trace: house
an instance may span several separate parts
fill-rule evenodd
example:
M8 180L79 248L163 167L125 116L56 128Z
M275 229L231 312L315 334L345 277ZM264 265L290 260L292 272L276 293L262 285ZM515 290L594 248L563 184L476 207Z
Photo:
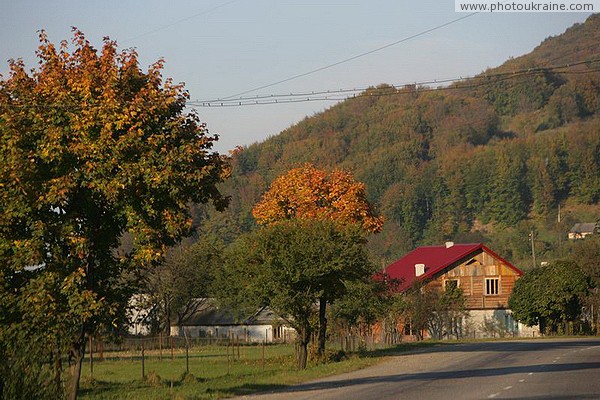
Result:
M450 287L461 288L466 300L466 309L470 317L462 324L469 327L464 330L477 337L489 335L492 327L503 334L533 336L535 331L513 320L508 304L508 299L516 281L524 273L483 244L456 244L449 242L441 246L425 246L417 248L387 267L385 271L387 279L398 281L397 291L406 291L417 282L422 282L426 285L440 291Z
M568 237L570 240L581 239L585 238L586 236L591 235L597 232L598 228L598 223L575 223L569 232Z
M258 343L265 341L266 343L287 342L295 338L295 330L289 326L288 322L276 314L267 307L262 308L247 318L237 319L231 310L221 309L213 302L208 302L206 306L198 310L183 321L177 321L171 328L171 336L203 337L216 339L233 337L240 341Z

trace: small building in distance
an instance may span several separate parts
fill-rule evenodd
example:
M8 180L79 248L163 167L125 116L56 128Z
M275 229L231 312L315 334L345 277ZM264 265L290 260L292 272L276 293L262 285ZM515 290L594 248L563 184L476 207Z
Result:
M466 300L466 309L468 316L461 323L465 337L483 337L497 334L506 334L518 336L533 336L538 332L536 328L529 328L514 320L508 306L508 300L516 281L523 273L509 262L482 244L456 244L448 242L443 246L422 246L410 252L387 267L385 271L386 278L398 282L397 290L402 292L408 290L418 282L440 291L450 287L460 287Z
M210 301L205 307L199 309L183 321L177 321L171 328L171 336L186 336L192 338L201 337L213 339L226 338L233 338L243 342L260 343L264 341L268 343L288 342L295 339L295 330L289 326L288 322L276 314L267 307L262 308L248 318L238 319L231 310L222 309Z
M575 223L567 235L570 240L583 239L588 235L592 235L598 232L598 223L593 222L593 223Z

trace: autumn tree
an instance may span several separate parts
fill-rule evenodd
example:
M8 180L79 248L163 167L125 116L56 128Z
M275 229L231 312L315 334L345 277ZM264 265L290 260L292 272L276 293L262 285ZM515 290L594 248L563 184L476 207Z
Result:
M382 217L378 216L370 203L366 200L366 188L364 184L355 180L351 173L343 170L336 169L329 173L319 169L310 163L291 170L286 174L281 176L274 180L269 189L263 196L261 200L253 209L253 214L259 224L266 225L289 219L318 220L332 220L345 224L358 224L367 232L375 233L381 230L383 223Z
M162 78L163 60L156 62L144 72L140 67L134 50L117 51L117 43L106 38L99 52L74 28L72 53L66 40L57 47L41 31L37 70L28 71L21 60L11 60L8 77L0 81L0 243L0 353L5 368L19 367L19 356L26 355L30 364L19 370L22 377L35 370L31 365L49 360L54 367L53 382L41 376L41 385L55 385L55 392L60 390L63 354L68 353L70 378L67 390L69 399L76 398L87 336L103 330L114 331L122 322L131 283L124 278L124 272L133 267L144 269L162 259L166 248L190 232L192 226L188 208L190 202L211 203L222 210L228 201L216 187L228 174L227 159L210 150L217 138L211 135L195 113L185 113L187 94L182 85ZM118 256L115 251L124 232L130 232L133 238L132 251ZM4 381L4 391L19 385L19 381Z
M255 311L259 307L268 306L277 314L287 319L298 334L297 366L302 369L307 366L307 348L314 330L315 305L322 299L336 299L341 297L349 283L368 280L373 273L364 244L364 234L355 226L342 227L331 221L300 220L294 219L263 227L242 236L227 249L223 268L218 271L217 286L220 300L235 308Z
M368 201L366 195L366 187L363 183L356 181L350 172L337 169L329 173L319 169L310 163L291 170L288 173L277 178L253 209L253 214L259 224L268 225L291 219L308 220L332 220L339 224L360 226L364 232L372 233L379 232L383 225L383 218L377 215L373 207ZM323 293L319 298L319 326L318 355L323 356L325 349L327 322L326 313L328 304L333 303L337 297L333 296L334 292Z

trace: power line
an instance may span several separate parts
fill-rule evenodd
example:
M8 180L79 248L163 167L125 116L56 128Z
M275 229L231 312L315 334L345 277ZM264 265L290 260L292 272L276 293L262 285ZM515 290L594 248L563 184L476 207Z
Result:
M500 72L492 74L483 73L475 76L441 79L436 79L424 81L390 85L387 91L379 89L366 93L369 88L362 88L310 91L296 93L263 95L250 97L240 97L233 99L191 100L186 103L190 106L199 107L234 107L250 105L261 105L295 103L313 101L339 101L360 96L385 96L410 92L416 90L420 92L438 90L454 90L474 88L518 77L529 76L550 72L561 74L574 74L598 72L600 69L588 69L584 71L578 71L562 70L582 65L600 62L600 58L575 62L557 66L530 68L507 72ZM454 84L453 86L431 87L431 85L449 84ZM459 82L465 82L462 86ZM482 82L471 82L478 80Z
M158 32L164 30L181 23L195 18L204 15L208 14L216 10L227 6L234 3L241 1L242 0L232 0L227 2L213 7L202 11L197 13L156 28L142 33L128 39L123 42L126 43L130 42L144 36Z
M478 12L474 12L434 27L422 31L412 35L388 44L354 56L327 65L310 71L292 76L275 82L250 89L239 93L224 97L223 99L228 99L240 96L263 89L271 87L319 72L360 58L402 43L443 28L450 25L478 14Z
M329 101L336 102L364 97L384 97L405 94L419 93L438 91L445 91L473 89L504 81L520 76L531 76L539 74L537 73L524 74L506 77L493 81L482 82L466 85L462 85L432 88L432 87L399 88L392 86L386 91L380 91L377 88L375 92L365 92L348 96L338 96L312 97L287 99L257 100L248 100L244 102L214 103L207 103L199 105L192 105L192 108L200 107L201 108L220 108L229 107L252 106L298 103L306 102ZM600 72L600 68L587 71L571 71L557 72L560 74L584 74L594 72Z
M219 99L194 100L188 101L188 104L214 103L229 102L233 103L246 100L253 100L272 99L292 97L302 97L320 95L360 92L369 89L369 87L364 87L360 88L344 89L323 90L299 92L286 94L279 94L259 95L248 97L227 98ZM452 82L462 79L462 77L458 78L451 78L435 80L408 83L392 85L393 86L403 86L416 84L420 85L435 84L440 84Z
M308 91L287 94L265 95L250 97L242 97L235 99L195 100L187 101L186 105L196 108L209 107L234 107L254 105L282 104L321 101L340 101L352 98L365 97L379 97L412 93L420 93L432 91L438 91L463 90L476 88L520 77L533 76L550 72L558 74L586 74L600 71L600 66L591 69L591 64L600 63L600 59L586 60L555 66L532 68L490 74L484 73L474 76L439 79L391 85L381 88L359 88L330 90ZM82 105L48 102L50 103L41 103L11 104L12 107L25 108L39 107L52 108L81 109ZM570 70L581 65L588 65L586 70ZM430 85L448 83L451 85L434 87Z

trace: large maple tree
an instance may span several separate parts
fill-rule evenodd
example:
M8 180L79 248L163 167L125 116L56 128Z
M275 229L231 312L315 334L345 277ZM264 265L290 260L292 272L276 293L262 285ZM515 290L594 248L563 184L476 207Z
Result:
M140 68L135 50L119 51L116 43L105 37L101 51L96 50L79 30L74 29L72 52L66 40L56 47L41 31L38 68L28 71L21 60L11 60L7 78L0 80L0 279L0 356L3 360L1 367L15 379L13 389L18 390L23 375L35 369L31 366L53 354L55 390L60 391L63 354L68 352L71 378L67 390L71 399L76 397L87 335L118 326L127 298L129 283L123 277L131 267L142 268L161 260L167 247L191 232L192 224L188 209L189 202L212 202L219 210L228 204L216 186L229 174L228 158L210 150L218 137L210 134L196 114L185 111L188 95L183 86L162 78L163 61L159 60L144 71ZM121 235L130 232L133 238L132 251L117 253ZM18 366L19 354L25 354L23 369ZM10 381L0 382L8 392Z

